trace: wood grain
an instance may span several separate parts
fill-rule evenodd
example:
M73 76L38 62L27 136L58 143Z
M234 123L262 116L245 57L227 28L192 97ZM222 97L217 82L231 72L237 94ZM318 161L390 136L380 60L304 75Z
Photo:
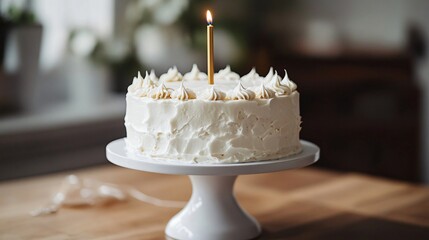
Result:
M351 173L350 174L331 172L313 168L302 169L266 174L241 176L236 183L235 192L240 204L261 222L264 231L260 239L429 239L429 188ZM134 200L96 207L62 209L55 215L39 217L30 217L29 211L44 205L59 186L62 180L70 172L59 174L0 183L0 239L165 239L164 230L165 224L180 209L158 207ZM189 180L184 176L163 175L139 172L114 166L105 166L71 172L76 175L114 183L134 186L146 193L160 198L185 201L190 197L191 189Z

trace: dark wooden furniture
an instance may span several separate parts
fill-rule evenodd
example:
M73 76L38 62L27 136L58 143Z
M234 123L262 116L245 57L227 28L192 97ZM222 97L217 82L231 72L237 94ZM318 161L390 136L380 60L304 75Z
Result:
M415 79L412 59L405 54L395 53L362 53L358 52L340 55L335 57L309 57L298 55L274 56L271 61L273 65L280 73L285 66L288 70L290 78L298 84L301 95L302 129L302 138L317 143L321 148L321 159L317 165L340 170L355 171L404 180L417 181L421 180L420 163L421 116L420 109L421 97Z

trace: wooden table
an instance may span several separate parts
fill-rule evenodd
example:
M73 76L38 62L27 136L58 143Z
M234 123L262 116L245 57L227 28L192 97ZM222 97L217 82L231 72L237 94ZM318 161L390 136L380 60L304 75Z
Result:
M235 187L236 196L243 207L260 221L264 231L259 239L429 239L429 188L352 173L338 173L312 168L301 169L268 174L240 176ZM53 192L57 190L63 178L70 173L111 183L133 185L146 193L160 198L185 201L190 197L191 189L188 177L145 173L109 165L105 166L59 174L0 183L0 239L164 239L164 229L166 222L179 210L174 208L166 208L154 206L134 200L95 207L61 209L57 214L39 217L31 217L28 212L45 204Z

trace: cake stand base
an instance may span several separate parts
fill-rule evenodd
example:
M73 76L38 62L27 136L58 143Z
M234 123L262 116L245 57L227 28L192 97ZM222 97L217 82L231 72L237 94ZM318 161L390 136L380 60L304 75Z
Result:
M260 234L261 230L259 223L242 209L237 202L233 194L233 186L237 176L196 176L194 175L190 177L192 183L193 191L191 198L186 207L170 220L166 228L166 234L176 239L251 239L256 237Z
M257 221L240 207L233 193L233 186L238 175L245 174L251 174L272 172L307 166L317 161L319 157L319 149L316 145L302 140L303 151L299 154L275 160L232 164L195 164L176 161L153 160L127 150L125 139L119 139L108 144L106 148L107 158L113 163L123 167L150 172L170 174L189 175L193 190L191 198L185 207L168 222L165 232L171 238L184 240L199 239L211 240L218 239L228 240L251 239L260 235L261 227Z

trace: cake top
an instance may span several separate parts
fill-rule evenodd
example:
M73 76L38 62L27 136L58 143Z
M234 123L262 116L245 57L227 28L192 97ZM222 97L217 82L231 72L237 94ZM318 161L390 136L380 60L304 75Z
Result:
M286 70L284 76L280 77L278 73L271 68L265 77L261 77L253 67L248 74L241 77L236 73L232 71L229 65L214 75L214 85L209 85L207 81L207 75L199 70L195 63L190 72L183 75L178 71L177 67L172 67L158 78L153 70L146 72L144 79L139 71L136 78L135 76L132 83L128 88L128 94L143 98L150 98L155 100L162 99L175 99L182 101L200 99L212 101L221 100L243 100L266 99L290 95L297 90L297 86L289 77Z

